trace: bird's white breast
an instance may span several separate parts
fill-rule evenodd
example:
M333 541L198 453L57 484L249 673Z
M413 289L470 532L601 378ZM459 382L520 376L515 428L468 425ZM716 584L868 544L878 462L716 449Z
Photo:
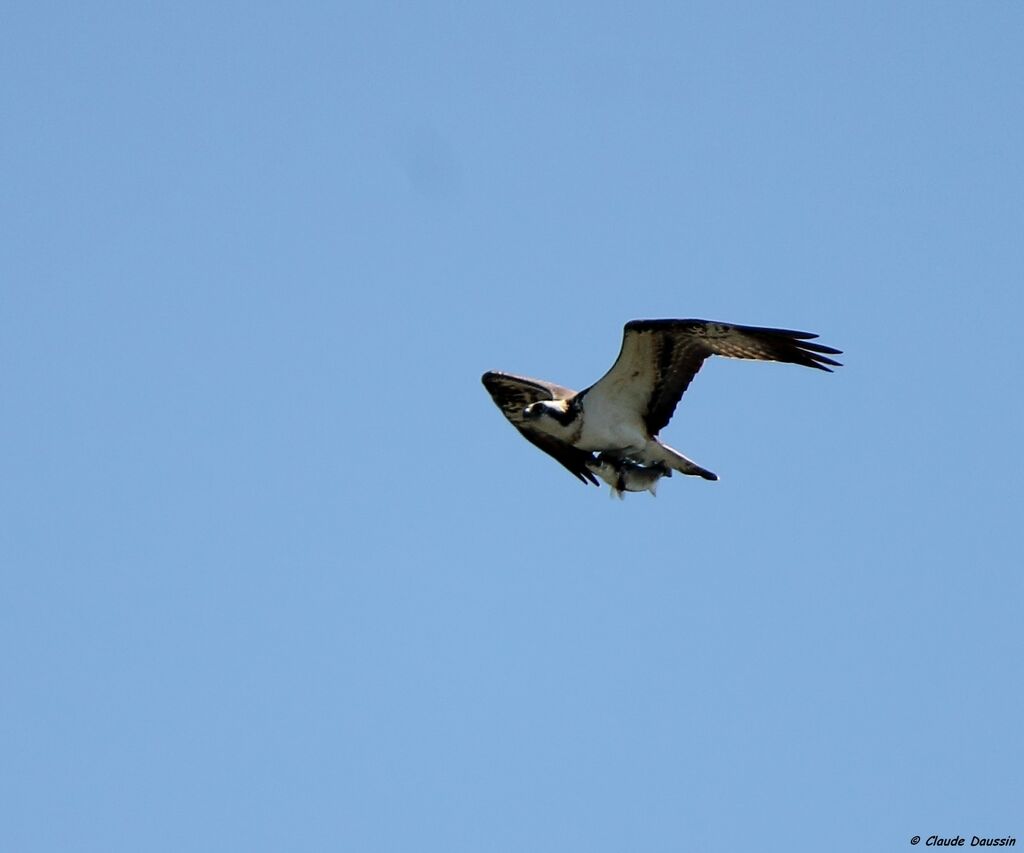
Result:
M635 410L603 395L594 395L594 400L589 393L582 402L583 416L583 427L576 446L585 450L599 451L606 450L639 449L646 445L648 438L641 418Z

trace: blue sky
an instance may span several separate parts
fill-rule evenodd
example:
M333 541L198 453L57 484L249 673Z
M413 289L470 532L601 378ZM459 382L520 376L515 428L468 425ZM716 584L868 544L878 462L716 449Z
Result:
M0 15L0 387L4 402L0 431L0 849L21 851L344 850L359 851L890 850L931 834L1024 837L1022 630L1020 319L1024 309L1024 11L1018 3L329 4L10 3ZM621 503L580 484L508 427L478 381L483 370L502 369L584 388L610 365L629 318L692 317L811 330L846 352L837 374L722 360L706 365L662 436L722 479L675 478Z

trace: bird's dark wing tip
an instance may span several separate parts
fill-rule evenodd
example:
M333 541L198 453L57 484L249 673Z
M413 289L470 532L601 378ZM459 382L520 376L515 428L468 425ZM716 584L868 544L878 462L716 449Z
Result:
M843 367L842 363L818 354L807 354L807 365L828 372L834 372L831 367Z
M821 344L816 343L801 339L797 339L793 341L794 345L806 351L811 352L832 355L842 354L842 350Z
M585 467L581 467L577 469L574 468L569 470L585 485L589 485L591 484L599 487L600 483L592 472Z

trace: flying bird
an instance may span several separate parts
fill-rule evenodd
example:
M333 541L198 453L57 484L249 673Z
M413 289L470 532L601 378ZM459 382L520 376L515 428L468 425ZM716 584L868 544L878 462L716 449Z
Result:
M547 381L496 371L483 373L482 382L505 417L533 444L550 455L583 482L599 485L598 476L612 487L613 492L650 490L662 476L670 476L673 471L717 481L717 476L659 440L658 433L668 424L682 395L709 355L790 363L827 371L841 364L829 357L842 351L813 342L817 335L798 331L746 326L702 320L633 320L625 325L620 355L604 377L580 392Z

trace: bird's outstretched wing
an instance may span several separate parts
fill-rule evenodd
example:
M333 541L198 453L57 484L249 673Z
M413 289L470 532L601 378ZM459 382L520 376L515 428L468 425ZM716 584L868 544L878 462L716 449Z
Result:
M491 370L483 375L482 382L496 404L505 416L520 432L526 439L551 456L582 481L600 485L586 463L594 458L591 453L574 448L570 445L536 429L524 418L523 411L530 404L545 400L565 400L575 396L576 391L541 380Z
M684 320L636 320L626 323L621 351L612 368L596 383L581 393L587 397L588 404L624 406L641 412L650 433L654 437L669 422L679 400L706 359L711 355L791 363L828 371L841 364L827 356L841 354L840 350L812 342L818 335L797 331L736 325L703 320L688 319Z

